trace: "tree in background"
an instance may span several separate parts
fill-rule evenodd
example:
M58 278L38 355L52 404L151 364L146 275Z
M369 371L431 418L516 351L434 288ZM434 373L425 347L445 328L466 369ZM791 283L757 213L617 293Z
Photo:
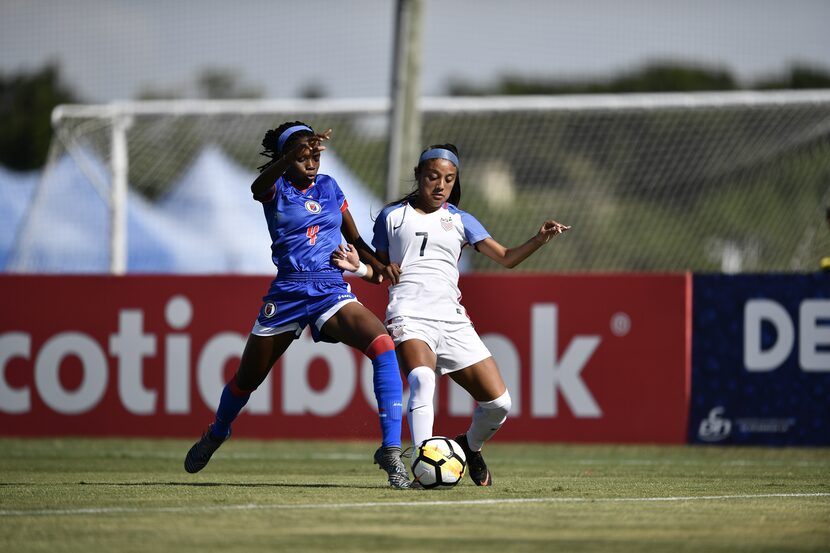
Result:
M168 100L190 98L213 99L257 99L263 97L263 92L260 87L242 82L240 74L236 70L221 68L206 68L199 73L192 84L187 84L180 88L175 87L169 88L159 88L154 85L144 87L138 96L138 100Z
M58 64L49 64L43 68L29 73L23 72L10 75L0 75L0 164L12 169L22 171L36 169L42 167L46 160L52 135L50 116L54 107L60 104L78 102L77 96L62 82Z
M825 71L812 67L801 65L795 65L790 69L789 73L781 77L775 77L757 82L757 88L765 90L778 89L815 89L830 88L830 72Z
M509 74L494 85L480 86L460 81L451 82L448 89L451 96L505 95L540 95L604 93L682 92L723 91L743 89L789 89L830 88L830 73L819 69L796 65L785 75L772 77L746 87L740 86L727 70L667 61L653 63L641 68L606 79L576 80L523 77Z

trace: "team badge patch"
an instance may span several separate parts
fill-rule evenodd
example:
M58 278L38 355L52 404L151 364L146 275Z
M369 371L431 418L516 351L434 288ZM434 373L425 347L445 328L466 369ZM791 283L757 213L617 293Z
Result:
M268 302L263 306L262 311L263 315L267 318L271 318L275 315L277 310L274 302Z
M441 221L441 225L444 230L446 231L450 231L452 230L454 225L453 224L452 216L448 216L450 217L442 217L440 221Z
M307 211L313 214L316 214L320 212L322 208L318 202L314 200L307 200L304 205Z

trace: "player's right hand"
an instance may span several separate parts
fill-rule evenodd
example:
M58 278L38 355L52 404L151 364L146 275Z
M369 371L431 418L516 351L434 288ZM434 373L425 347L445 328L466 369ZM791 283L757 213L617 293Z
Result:
M571 229L571 226L565 225L554 220L548 220L542 225L537 234L536 237L543 244L547 243L555 236L563 233Z

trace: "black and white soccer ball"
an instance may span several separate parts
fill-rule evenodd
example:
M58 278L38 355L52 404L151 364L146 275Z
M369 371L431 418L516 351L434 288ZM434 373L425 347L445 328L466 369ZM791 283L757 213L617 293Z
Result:
M424 441L416 448L411 461L411 469L415 481L425 489L444 489L453 487L460 482L466 472L466 457L460 445L452 439L441 436L434 436Z

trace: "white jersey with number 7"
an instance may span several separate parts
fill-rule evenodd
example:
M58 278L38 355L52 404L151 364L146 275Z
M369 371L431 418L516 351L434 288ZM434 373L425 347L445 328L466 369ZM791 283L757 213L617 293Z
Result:
M425 214L419 212L405 201L389 206L382 210L375 222L372 243L376 250L388 252L390 262L398 264L402 270L399 283L389 288L389 301L386 314L386 321L400 315L447 321L468 321L465 310L460 302L458 261L463 247L468 244L473 245L491 236L481 224L471 215L448 203L432 213Z

